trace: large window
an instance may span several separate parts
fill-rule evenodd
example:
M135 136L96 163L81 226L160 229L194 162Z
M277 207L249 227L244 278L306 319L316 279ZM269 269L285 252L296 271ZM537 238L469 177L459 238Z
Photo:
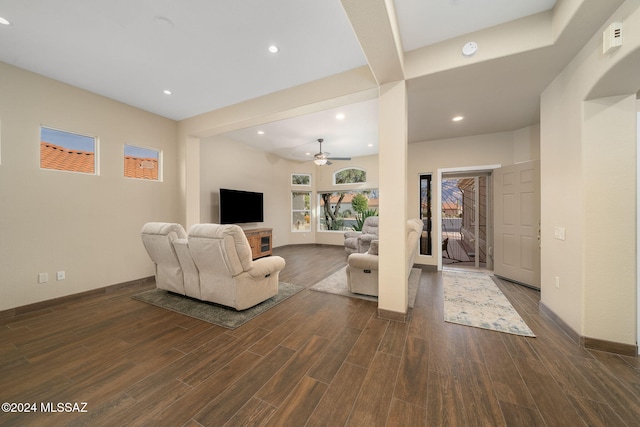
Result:
M292 231L297 232L309 232L311 229L310 223L311 215L311 208L310 204L311 198L311 192L305 191L296 191L292 193Z
M40 150L40 167L44 169L49 169L83 173L90 174L97 174L96 149L96 138L88 136L54 129L45 127L41 127Z
M319 213L320 220L318 226L319 231L341 231L357 229L366 216L377 215L379 206L378 193L378 189L372 189L370 190L348 190L336 192L322 192L318 194L319 198Z
M156 150L128 145L124 145L124 176L130 178L153 180L157 181L161 179L161 153Z

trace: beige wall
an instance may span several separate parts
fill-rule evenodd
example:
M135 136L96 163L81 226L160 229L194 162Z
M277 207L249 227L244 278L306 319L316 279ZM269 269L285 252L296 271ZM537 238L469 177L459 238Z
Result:
M480 167L494 165L509 165L520 161L535 160L538 152L538 144L537 137L539 127L537 125L510 132L506 132L443 140L429 141L419 143L409 144L408 165L408 217L419 217L420 196L419 183L419 175L427 173L431 173L433 177L432 184L433 204L441 195L441 190L437 185L437 173L441 169ZM418 255L417 262L426 265L438 265L438 252L431 256ZM437 233L433 232L433 248L438 250ZM434 209L434 222L437 214Z
M259 228L264 227L273 228L273 247L290 244L292 240L297 243L313 243L313 233L290 233L291 191L291 174L293 170L302 173L312 173L312 167L298 164L223 137L222 135L201 140L200 147L200 215L199 222L219 222L219 188L226 188L264 193L264 223L239 224L244 228Z
M223 137L219 136L203 139L200 145L200 209L199 222L217 222L217 191L222 187L265 192L265 222L258 224L245 224L245 228L264 227L274 228L274 246L311 243L342 245L344 241L343 232L315 232L317 221L317 193L324 191L338 191L342 189L368 189L379 188L379 168L377 155L357 157L349 161L334 161L332 165L320 167L315 166L310 162L303 163L285 160ZM501 164L506 165L518 162L537 159L539 126L535 125L517 131L411 144L408 147L408 217L419 217L419 174L424 173L435 173L440 169ZM291 207L289 198L291 190L312 190L313 230L309 233L291 232L289 221ZM367 183L353 186L334 185L332 181L333 173L347 166L367 169ZM291 173L311 173L313 184L309 187L293 187L289 185ZM428 265L437 265L436 257L420 256L418 262ZM239 160L252 166L244 173L238 166ZM434 197L439 197L439 189L434 188Z
M513 163L517 163L540 159L540 125L538 124L517 130L513 132L514 151L513 154Z
M368 173L368 183L349 187L347 189L361 189L378 188L378 175L377 156L357 157L348 162L335 160L332 165L319 167L310 162L301 162L289 161L253 148L221 136L202 139L199 150L200 154L200 215L197 222L218 222L218 192L220 187L251 191L264 192L264 223L241 224L242 228L251 228L264 227L273 228L273 246L313 243L342 245L344 241L343 232L316 232L318 200L316 196L318 191L337 191L348 187L332 184L333 173L347 166L365 169ZM312 230L308 232L292 232L290 220L291 216L291 191L312 191ZM312 185L308 187L290 186L292 173L308 173L312 175ZM251 165L242 169L241 164Z
M542 94L541 115L541 185L542 257L541 262L542 302L582 336L632 345L636 343L636 257L635 242L637 215L635 207L636 187L636 142L635 95L640 87L640 76L637 72L640 61L640 15L638 2L627 1L604 25L618 19L623 22L624 45L610 54L603 55L601 29L566 68ZM567 240L554 239L554 227L565 227ZM559 289L553 285L554 277L560 277ZM620 204L628 205L628 209L619 209Z
M180 207L180 221L188 225L198 222L201 212L199 190L193 190L200 185L199 156L200 140L207 139L230 131L310 113L375 98L377 94L377 86L368 67L362 67L344 73L315 81L227 107L181 121L178 125L178 159L180 167L180 190L177 203Z
M153 275L153 267L140 241L139 232L146 221L177 221L178 208L175 202L178 190L176 150L177 126L175 122L5 64L0 63L0 121L1 125L0 206L0 310L7 309ZM60 129L99 137L100 172L97 176L39 169L39 144L41 124ZM164 161L163 183L123 178L123 147L125 143L162 150ZM49 283L37 284L38 273L48 273ZM56 282L56 272L65 270L66 280Z

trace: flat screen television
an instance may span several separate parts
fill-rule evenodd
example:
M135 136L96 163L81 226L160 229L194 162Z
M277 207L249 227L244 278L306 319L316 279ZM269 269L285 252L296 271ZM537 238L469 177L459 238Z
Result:
M220 188L219 197L220 197L219 210L221 224L233 224L242 223L263 222L263 193L236 190Z

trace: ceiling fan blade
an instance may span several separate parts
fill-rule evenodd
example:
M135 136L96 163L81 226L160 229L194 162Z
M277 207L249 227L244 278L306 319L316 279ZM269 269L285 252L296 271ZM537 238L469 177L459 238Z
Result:
M351 160L351 158L349 157L330 157L327 159L332 160Z

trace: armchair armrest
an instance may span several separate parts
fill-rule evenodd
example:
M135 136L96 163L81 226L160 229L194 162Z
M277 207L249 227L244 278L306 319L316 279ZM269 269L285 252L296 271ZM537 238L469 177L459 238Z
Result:
M359 241L364 242L370 242L379 238L377 235L373 234L363 234L359 237Z
M344 233L344 237L347 238L357 237L362 235L362 232L358 231L348 231Z
M283 257L277 256L268 256L270 257L261 258L254 261L251 268L246 272L251 276L255 278L260 278L265 277L271 274L281 270L285 267L285 261Z
M379 259L377 255L373 255L366 253L354 253L348 256L348 264L350 268L360 270L367 270L378 271L378 263Z

